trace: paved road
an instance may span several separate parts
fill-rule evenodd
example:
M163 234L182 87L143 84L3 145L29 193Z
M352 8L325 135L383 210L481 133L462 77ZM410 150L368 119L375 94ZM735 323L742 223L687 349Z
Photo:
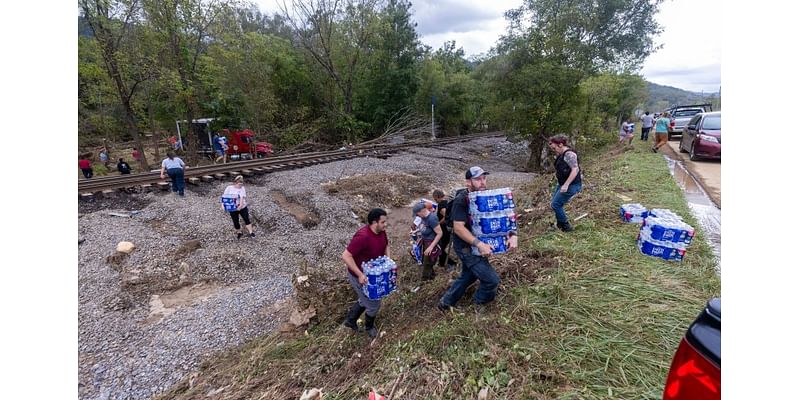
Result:
M677 160L683 161L689 171L700 184L717 207L721 209L721 161L710 160L702 161L690 161L688 153L681 153L678 148L679 141L668 141L669 156Z

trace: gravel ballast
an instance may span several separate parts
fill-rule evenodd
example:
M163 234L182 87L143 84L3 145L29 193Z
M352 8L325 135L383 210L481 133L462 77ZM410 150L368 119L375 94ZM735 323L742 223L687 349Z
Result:
M463 185L464 170L472 165L480 165L491 173L490 187L520 186L530 181L533 174L513 171L527 153L526 143L514 144L502 138L486 138L437 148L418 148L396 154L386 159L359 158L245 178L250 213L257 236L237 240L229 214L220 209L218 197L230 182L217 181L194 187L188 184L185 198L166 192L126 195L118 199L79 204L79 251L78 255L79 297L79 399L148 399L161 393L197 368L202 361L221 351L241 345L251 338L272 332L285 322L291 308L292 276L301 264L342 269L340 256L353 234L363 224L345 193L328 193L324 186L352 176L406 174L424 177L434 187L450 190ZM304 226L275 200L279 197L318 217L313 224ZM136 247L129 255L115 252L118 242L131 241ZM109 215L109 213L142 210L130 218ZM392 243L394 254L400 254L402 243Z

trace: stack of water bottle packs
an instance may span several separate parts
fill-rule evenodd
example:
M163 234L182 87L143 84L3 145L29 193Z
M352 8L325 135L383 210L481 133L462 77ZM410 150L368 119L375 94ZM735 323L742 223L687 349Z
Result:
M642 224L637 240L637 244L640 251L644 254L661 258L671 261L682 261L685 255L686 249L691 243L695 233L694 228L684 222L680 216L667 209L652 209L648 213Z
M648 211L646 207L638 203L632 203L628 204L623 204L620 206L619 213L622 220L627 223L634 223L641 224L648 215Z
M511 188L504 188L474 192L469 192L469 212L472 218L471 232L481 241L494 246L493 253L495 254L507 252L507 240L509 232L517 233L518 228L514 209L515 205ZM476 246L472 246L472 254L480 256L480 252Z
M387 296L395 290L397 286L397 264L387 256L381 256L379 257L362 263L362 269L368 280L367 284L362 286L365 296L373 300L380 299Z

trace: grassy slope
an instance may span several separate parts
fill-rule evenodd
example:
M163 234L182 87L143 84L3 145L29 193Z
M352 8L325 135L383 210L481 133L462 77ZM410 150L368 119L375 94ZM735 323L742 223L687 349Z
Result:
M669 208L697 226L662 157L649 152L649 145L636 141L634 150L607 149L594 155L584 154L585 190L566 207L571 218L587 212L574 233L566 234L546 229L552 219L546 187L549 176L536 179L529 187L514 191L521 208L531 210L520 217L522 244L516 255L497 256L493 261L503 281L495 304L482 314L468 304L474 288L461 300L459 310L445 316L431 309L449 284L442 276L413 294L407 289L416 285L418 274L412 267L400 277L401 290L387 299L379 315L379 325L385 336L371 343L365 335L353 335L327 318L306 332L286 332L260 338L205 365L198 373L172 388L164 398L196 398L216 390L215 398L298 398L304 389L319 387L326 393L325 399L365 399L371 386L397 398L474 398L482 388L489 388L491 398L525 399L538 398L660 398L672 355L684 331L709 298L720 294L720 281L715 275L712 252L699 233L682 264L640 255L634 244L638 227L617 221L621 193L650 208ZM317 313L344 316L346 304L338 304Z

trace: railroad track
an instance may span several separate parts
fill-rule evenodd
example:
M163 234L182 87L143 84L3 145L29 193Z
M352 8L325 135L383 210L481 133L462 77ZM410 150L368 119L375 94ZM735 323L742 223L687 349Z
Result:
M239 174L248 176L304 167L312 165L365 156L384 157L410 147L441 145L468 141L480 138L504 136L502 132L483 133L440 139L434 141L426 140L409 141L401 144L378 144L366 146L356 146L350 149L329 151L301 153L198 167L190 167L185 170L185 179L188 184L197 184L230 177ZM78 181L78 193L80 199L91 199L97 196L112 196L117 194L119 189L148 191L154 189L167 190L170 184L168 179L161 179L159 171L135 174L114 176L105 176Z

